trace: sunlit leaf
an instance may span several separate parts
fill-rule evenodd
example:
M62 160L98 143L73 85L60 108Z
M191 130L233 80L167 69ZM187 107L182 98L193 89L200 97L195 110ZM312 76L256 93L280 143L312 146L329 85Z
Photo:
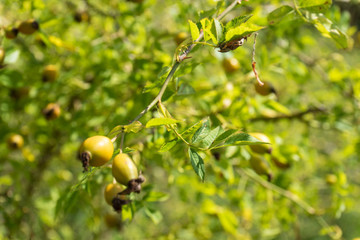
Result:
M167 142L163 144L159 150L159 152L166 152L170 150L177 144L178 140L179 139L174 139L172 140Z
M209 20L208 18L204 18L206 19L202 19L200 22L202 26L202 29L204 33L204 40L207 41L211 40L214 44L215 44L219 43L217 41L216 35L215 37L216 32L215 28L211 27L213 26L214 19Z
M297 0L298 4L298 8L304 9L309 11L312 12L323 12L327 10L331 7L332 3L332 0Z
M225 41L229 41L242 38L252 33L260 30L264 28L264 27L253 24L253 23L246 22L237 27L227 30L225 34Z
M150 120L146 123L146 128L155 127L155 126L168 125L178 123L179 121L175 119L171 118L154 118Z
M245 16L240 16L233 19L228 22L225 26L226 32L237 27L238 27L242 24L248 21L252 16L253 15L249 15Z
M347 36L326 17L320 14L316 15L313 15L313 21L314 25L322 35L326 37L331 38L335 41L336 45L340 48L346 48L348 45L347 41Z
M225 139L225 141L218 143L210 148L211 149L215 149L229 146L238 145L247 145L266 144L265 142L262 142L257 139L246 133L240 133L233 135Z
M128 125L125 125L124 127L124 131L128 133L131 132L136 133L140 131L143 127L142 123L138 121L136 121Z
M282 6L274 10L270 13L269 14L267 18L269 24L272 25L279 23L283 18L285 16L291 12L292 10L293 12L293 8L287 5L283 6Z
M194 41L199 38L200 34L200 32L196 24L190 20L188 20L190 28L191 36L192 36L192 40Z

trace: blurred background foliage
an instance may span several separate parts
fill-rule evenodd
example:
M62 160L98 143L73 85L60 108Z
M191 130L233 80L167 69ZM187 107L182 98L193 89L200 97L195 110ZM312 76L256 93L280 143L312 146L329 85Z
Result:
M125 146L134 149L130 154L138 161L147 179L142 194L132 196L135 204L123 211L124 222L121 230L113 224L119 220L103 197L104 187L112 181L111 169L106 166L83 175L77 156L78 147L85 138L95 135L106 135L115 125L126 124L150 103L160 89L155 83L162 68L171 65L177 45L173 39L180 31L189 34L188 20L199 22L199 13L215 9L221 10L232 1L203 0L199 1L145 0L141 3L118 0L57 1L53 0L2 0L0 4L0 25L5 28L33 18L39 22L40 30L31 35L19 35L13 40L0 36L6 55L0 74L0 239L330 239L352 239L360 236L360 209L357 201L360 196L360 133L360 64L359 1L335 1L324 14L348 37L345 50L315 29L314 25L290 14L274 25L268 22L268 14L282 5L294 6L292 1L245 1L226 16L224 23L237 16L253 14L252 22L267 27L259 32L256 44L256 65L261 79L272 83L278 95L259 96L254 89L255 80L251 66L253 37L249 37L243 46L231 52L221 54L216 49L206 46L197 47L176 74L165 94L163 103L176 119L181 120L180 129L184 130L202 119L209 118L213 128L220 125L225 128L265 133L272 141L273 155L289 167L279 168L272 161L273 185L265 184L248 171L251 151L248 147L230 147L199 154L204 158L207 175L203 184L192 169L185 145L180 143L168 152L158 152L162 145L176 136L162 127L147 129L126 135ZM310 205L320 217L311 215L277 190L275 185L297 196ZM59 77L53 82L42 82L42 71L49 63L59 68ZM57 119L47 120L41 111L50 103L58 103L62 113ZM24 137L24 146L18 150L9 149L6 141L13 132ZM225 71L222 63L225 58L237 58L240 68L231 73ZM144 124L159 113L154 109L139 120Z

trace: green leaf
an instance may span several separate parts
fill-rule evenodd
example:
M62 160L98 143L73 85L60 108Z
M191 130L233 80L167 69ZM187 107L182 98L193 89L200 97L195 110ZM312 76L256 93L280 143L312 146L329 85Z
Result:
M222 23L216 19L214 19L212 23L212 30L211 30L213 34L214 36L215 34L216 39L216 43L214 42L216 44L222 42L224 39L224 29Z
M314 25L323 36L334 40L338 48L347 48L348 44L348 40L346 35L338 28L327 18L324 15L320 14L313 14L312 17L313 21L312 21Z
M202 126L196 131L192 138L191 142L193 143L197 143L199 142L209 134L210 130L210 121L208 120L204 122L203 122Z
M204 181L205 175L205 169L203 160L194 149L190 148L188 149L191 162L192 165L194 170L199 177L200 177L201 181Z
M217 9L212 9L205 11L201 10L199 13L199 19L202 19L211 17L216 13Z
M160 211L154 209L148 208L150 207L145 207L145 214L155 223L153 224L158 224L162 221L163 217Z
M131 204L125 205L122 207L122 219L123 221L128 220L132 220L134 216L134 211L135 213L133 203L129 203Z
M260 26L247 22L235 28L229 29L231 30L226 31L225 37L225 41L229 41L242 38L252 33L260 30L264 28L265 27Z
M293 9L292 7L285 5L274 10L270 13L269 14L267 18L269 24L272 25L279 23L283 18L285 16L290 13Z
M177 95L182 96L191 95L195 93L195 92L194 88L190 85L186 83L183 83L179 88L177 92Z
M163 68L162 69L157 76L157 78L153 81L148 81L145 86L143 90L143 93L145 93L157 88L160 88L165 80L167 76L171 69L172 68L167 66Z
M171 118L154 118L150 120L146 123L146 128L154 127L155 126L168 125L178 123L179 121L175 119Z
M163 67L162 69L157 76L157 78L162 78L166 77L171 70L171 67L167 66Z
M222 142L210 148L210 149L214 149L226 147L236 145L250 145L263 144L267 144L266 142L262 142L246 133L238 133L227 138Z
M143 129L143 126L141 122L137 121L134 122L128 125L125 125L125 131L126 133L130 133L131 132L136 133Z
M332 0L298 0L298 8L310 11L311 12L324 12L330 8L332 4Z
M136 133L143 129L143 126L140 121L136 121L128 125L119 125L113 128L107 135L109 138L113 138L114 137L122 132L130 133L131 132Z
M170 150L177 144L178 140L179 139L174 139L172 140L167 142L163 144L159 150L159 152L166 152Z
M202 120L196 123L192 126L186 130L181 133L181 136L184 138L188 138L189 136L189 138L193 137L194 133L202 126L204 121Z
M216 33L213 28L213 23L214 19L209 20L208 18L207 18L200 20L204 34L204 39L206 42L210 40L215 44L217 44L217 39L215 35Z
M60 213L66 213L76 202L75 198L76 199L79 195L79 190L82 189L86 189L90 178L102 168L92 168L90 171L86 172L80 181L76 184L70 187L65 191L63 193L57 201L55 209L55 217L59 217Z
M241 25L241 24L246 22L253 16L251 15L247 15L245 16L240 16L235 18L228 22L225 26L226 32Z
M219 126L215 128L208 133L201 141L201 146L205 148L206 148L210 147L216 138L222 130L223 129Z
M182 77L180 76L186 75L193 72L195 68L199 65L201 64L198 62L192 61L188 61L190 62L185 62L179 70L174 74L173 78Z
M196 24L190 20L188 20L190 28L191 36L192 36L192 40L194 41L199 38L200 34L199 30Z
M135 151L137 150L129 147L126 147L123 151L123 153L130 153Z
M151 192L149 192L144 196L143 200L147 202L161 202L166 201L169 197L169 195L165 193L161 192L149 191Z
M226 131L221 133L221 134L217 136L215 140L213 141L212 145L216 145L221 142L223 141L238 131L239 130L233 129L229 129L231 130L226 130Z

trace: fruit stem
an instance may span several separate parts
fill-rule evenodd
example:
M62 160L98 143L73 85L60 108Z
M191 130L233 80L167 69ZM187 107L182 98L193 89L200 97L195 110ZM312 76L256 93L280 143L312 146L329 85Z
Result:
M125 132L122 132L121 134L120 149L120 153L123 153L123 149L125 136Z
M254 36L253 50L252 53L252 68L255 76L260 86L263 86L264 84L260 79L256 70L255 52L256 38L258 34L259 33L255 33Z

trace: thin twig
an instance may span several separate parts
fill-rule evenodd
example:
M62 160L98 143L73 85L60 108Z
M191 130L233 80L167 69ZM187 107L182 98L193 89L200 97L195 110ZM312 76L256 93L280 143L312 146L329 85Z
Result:
M263 86L264 84L260 79L258 74L256 70L255 52L256 48L255 46L256 44L256 38L258 34L259 33L255 33L254 36L253 50L252 53L252 68L255 76L260 86Z
M237 171L253 180L265 188L279 194L295 203L309 214L313 216L316 216L316 219L321 226L329 230L331 230L325 233L333 239L338 239L341 237L342 233L340 228L337 228L329 225L322 216L318 215L318 213L315 208L311 206L306 202L293 193L284 189L281 188L263 179L258 175L252 172L251 170L247 169L238 169Z
M287 198L292 201L305 210L308 214L312 215L316 215L316 210L311 206L296 195L293 193L289 191L283 189L263 179L259 176L248 169L238 169L238 171L242 174L247 176L259 184L267 189L269 189Z
M253 122L258 121L275 121L283 119L290 119L288 120L295 119L301 119L306 115L312 113L316 114L317 113L325 113L327 110L325 108L321 107L314 107L303 111L287 115L280 115L272 117L261 116L253 118L252 117L249 121Z

